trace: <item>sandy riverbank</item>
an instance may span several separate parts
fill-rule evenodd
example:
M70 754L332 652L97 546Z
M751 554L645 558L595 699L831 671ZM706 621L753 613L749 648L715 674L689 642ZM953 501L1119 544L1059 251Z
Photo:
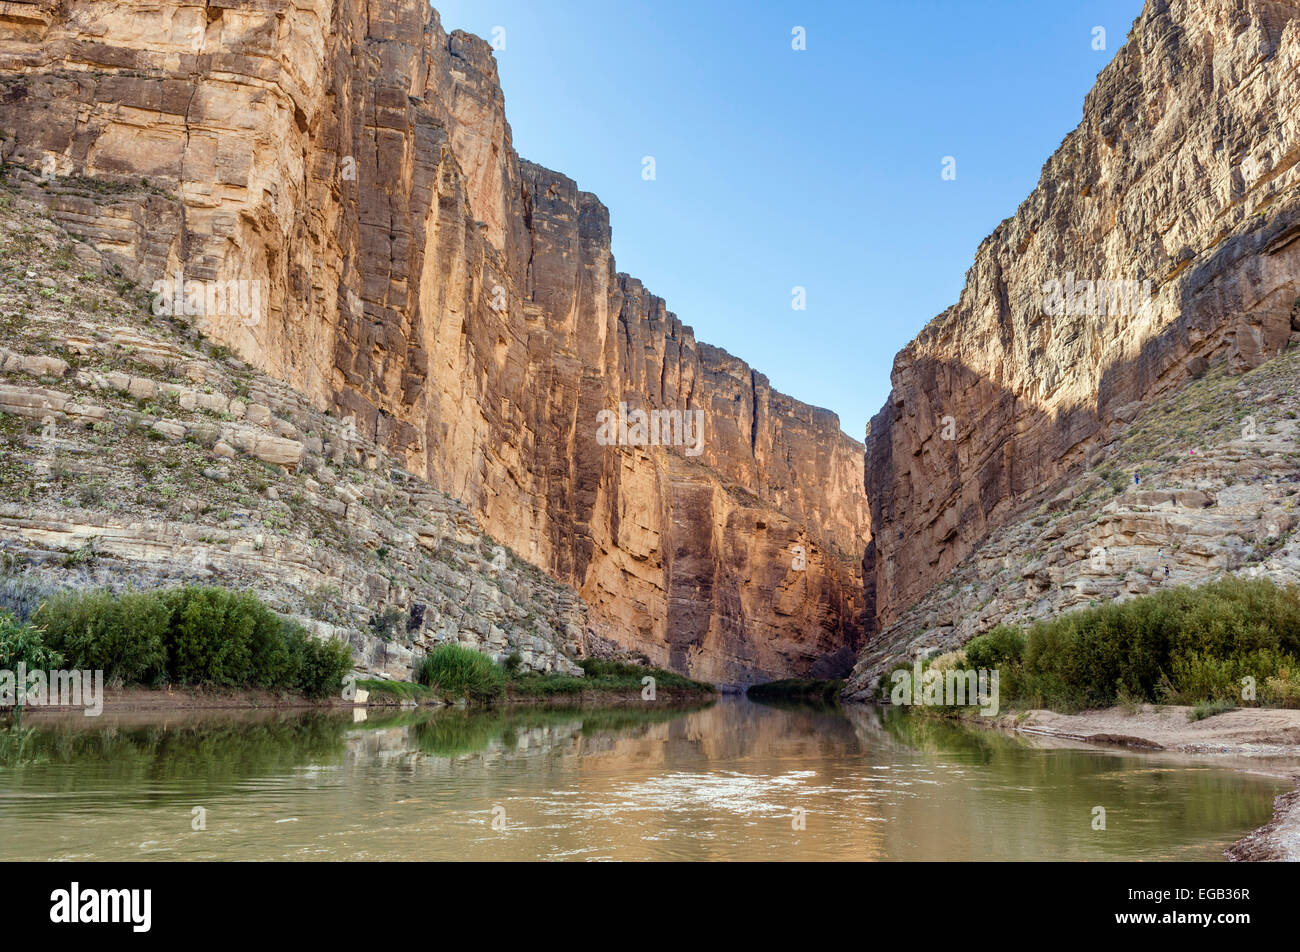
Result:
M1188 720L1188 707L1144 705L1137 709L1115 708L1066 714L1043 710L1004 714L992 722L999 728L1033 735L1143 750L1235 755L1233 767L1249 757L1247 768L1285 777L1300 785L1300 710L1278 709L1239 709L1196 721ZM1300 788L1276 798L1274 818L1269 824L1243 838L1225 852L1229 859L1240 861L1300 861Z
M1136 709L1114 708L1068 714L1042 710L1003 714L994 721L996 726L1025 733L1032 733L1153 750L1168 750L1192 753L1231 753L1263 756L1300 757L1300 710L1247 708L1234 710L1197 721L1188 720L1189 707L1144 705Z
M117 689L106 688L103 693L102 713L121 713L198 711L303 710L352 709L352 703L339 698L313 699L298 695L261 689L173 688L126 687ZM62 716L77 714L89 720L84 707L45 705L24 707L22 715L26 719L56 714ZM3 708L0 714L14 715L14 708Z

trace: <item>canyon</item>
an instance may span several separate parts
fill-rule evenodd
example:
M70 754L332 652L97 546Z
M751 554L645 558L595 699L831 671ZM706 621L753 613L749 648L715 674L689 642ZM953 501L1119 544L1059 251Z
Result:
M469 34L443 31L437 13L421 0L208 0L204 2L41 0L0 4L0 159L26 174L14 180L78 245L99 255L106 273L147 288L180 272L188 281L256 286L264 313L206 312L193 318L194 328L304 398L304 409L326 413L364 446L462 504L486 535L578 593L585 614L578 637L564 641L566 656L618 649L728 687L789 675L831 676L847 671L865 634L867 616L861 557L871 533L860 444L842 433L836 416L785 396L745 362L703 342L638 280L615 270L608 209L569 178L516 156L491 47ZM703 414L701 446L603 445L597 416L624 403L635 410ZM389 584L373 606L410 613L409 588Z
M448 32L423 0L121 0L14 0L0 4L0 150L16 200L51 224L43 255L67 252L104 280L147 289L174 276L257 289L258 314L214 307L188 319L195 332L238 355L235 368L185 336L167 340L234 412L271 408L217 436L225 446L279 468L279 493L330 504L356 478L326 549L342 560L261 580L241 549L211 545L235 582L265 587L285 611L325 584L344 602L331 618L436 607L397 654L344 623L368 668L396 677L429 645L454 640L501 655L524 646L530 668L568 670L585 654L624 652L730 689L782 677L848 677L847 697L872 698L881 673L900 659L953 648L1002 621L1029 622L1081 605L1244 570L1300 580L1294 512L1300 429L1288 411L1300 371L1290 350L1300 332L1300 5L1293 0L1149 0L1027 200L980 245L959 301L932 321L894 359L891 394L861 443L842 433L837 416L782 394L743 360L702 342L643 282L616 269L609 209L570 178L517 156L491 46L463 32ZM125 319L129 295L117 288L114 326L50 307L19 267L13 316L58 332L26 335L2 364L12 414L40 420L53 360L84 390L188 393L166 358L132 371L87 360L162 326ZM99 511L37 527L25 505L6 498L4 542L71 544L113 519ZM702 424L702 439L641 439L621 423L638 416ZM113 552L126 563L164 559L156 525ZM460 553L449 580L438 533L420 533L427 522L456 523ZM210 420L147 418L178 440ZM75 418L91 393L66 394L57 421ZM487 623L456 602L473 590ZM376 561L377 550L401 553L397 570ZM17 435L25 453L41 448L35 432ZM504 570L510 598L490 595Z

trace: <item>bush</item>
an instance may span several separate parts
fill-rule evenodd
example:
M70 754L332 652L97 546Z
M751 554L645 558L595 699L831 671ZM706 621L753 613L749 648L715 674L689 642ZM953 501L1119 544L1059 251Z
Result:
M180 684L208 684L232 686L253 682L252 648L254 632L261 620L259 610L271 614L254 597L215 588L186 587L169 592L163 597L172 612L167 644L168 672L171 681Z
M1124 602L1071 612L1052 620L1035 623L1026 634L1011 626L1000 626L964 646L968 667L1000 669L1000 691L1017 706L1045 706L1063 710L1112 706L1122 697L1129 705L1143 701L1189 704L1242 701L1243 678L1251 677L1263 687L1261 700L1284 704L1291 695L1289 673L1285 680L1280 673L1300 670L1295 660L1300 653L1300 588L1280 588L1268 580L1231 577L1195 589L1181 587Z
M336 640L321 641L311 637L300 625L291 624L286 636L291 655L298 659L293 682L285 685L293 687L306 696L313 698L323 698L341 691L343 678L352 670L353 663L351 647L348 643Z
M644 666L626 662L588 658L578 662L584 671L588 684L600 687L636 687L639 691L643 677L654 677L657 688L680 688L694 690L715 691L713 686L664 669Z
M999 668L1004 664L1014 665L1020 662L1024 654L1026 643L1025 635L1017 628L1006 625L1000 625L983 635L971 640L965 647L966 665L971 668L991 670Z
M1279 670L1278 676L1266 679L1262 699L1275 706L1291 708L1300 708L1300 681L1295 668L1284 667Z
M7 612L0 612L0 670L15 671L20 663L30 670L61 670L65 661L62 654L47 644L40 629L28 624L22 624Z
M1187 713L1188 720L1195 722L1227 712L1235 709L1236 705L1230 701L1221 700L1204 701L1197 704Z
M477 701L497 700L504 693L506 680L505 671L486 655L457 645L445 645L437 648L423 660L418 681L448 696L463 697Z
M128 682L153 683L164 674L166 663L164 641L170 622L170 611L156 595L132 593L117 598L105 590L82 594L63 592L45 602L35 614L36 621L44 626L47 640L65 656L74 668L93 671L102 670L107 683L118 685Z
M299 624L282 619L252 594L210 587L189 587L116 596L106 591L60 594L47 601L36 614L51 647L62 653L73 668L104 671L110 683L156 683L164 679L175 684L262 688L291 691L318 698L338 692L352 665L351 648L346 642L314 640Z

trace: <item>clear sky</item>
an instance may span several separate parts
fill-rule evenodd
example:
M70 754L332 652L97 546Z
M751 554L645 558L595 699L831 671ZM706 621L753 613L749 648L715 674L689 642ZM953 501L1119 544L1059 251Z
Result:
M1084 95L1125 40L1142 0L457 0L434 0L445 26L503 42L498 59L516 149L523 157L567 174L610 207L617 267L639 278L704 340L748 361L784 393L839 413L843 429L858 440L888 395L893 356L934 316L956 301L978 245L1033 189L1046 160L1080 120ZM792 308L794 287L806 288L806 311ZM794 27L805 28L806 50L792 49ZM1094 28L1105 28L1105 50L1094 49ZM948 155L956 159L954 180L941 175ZM654 181L642 177L646 156L655 159Z

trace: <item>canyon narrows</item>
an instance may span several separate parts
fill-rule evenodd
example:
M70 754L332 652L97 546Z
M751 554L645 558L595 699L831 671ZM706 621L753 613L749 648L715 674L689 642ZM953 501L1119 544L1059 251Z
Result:
M1082 122L1047 162L1035 191L980 247L959 302L931 322L895 359L891 395L861 444L842 433L836 416L778 393L747 363L703 342L637 279L615 270L608 209L566 176L518 158L490 45L463 32L448 32L423 0L210 0L206 2L18 0L0 4L0 152L23 195L77 242L78 256L135 286L193 281L257 290L259 315L210 308L192 323L263 375L250 382L178 345L154 342L156 370L187 358L211 405L239 422L217 438L308 483L285 492L352 528L313 554L310 534L282 541L293 558L250 560L237 533L205 544L219 563L290 611L320 586L337 589L347 616L395 610L409 620L409 644L393 653L338 617L366 668L399 674L418 652L450 640L564 669L585 654L620 650L728 688L784 677L851 677L849 695L867 698L887 665L918 651L949 650L1000 622L1044 618L1096 598L1145 594L1166 578L1189 583L1241 568L1262 527L1295 528L1284 485L1298 433L1271 405L1287 397L1285 353L1300 325L1300 8L1293 0L1151 0L1084 103ZM122 522L86 506L76 518L17 505L3 515L10 540L48 550L116 537L114 556L183 577L204 520ZM204 408L203 398L155 376L95 377L67 363L86 344L72 315L45 314L57 346L47 354L36 340L4 366L15 382L0 406L36 418L53 399L61 423L84 396L30 385L59 360L89 392L166 393ZM1183 396L1222 372L1242 376L1230 414L1259 416L1271 439L1240 459L1186 429ZM1148 467L1146 484L1097 498L1106 473ZM1287 542L1262 565L1278 578L1299 577L1300 552ZM477 583L502 581L494 543L513 550L505 609ZM1156 453L1130 439L1159 429L1189 445ZM450 537L462 548L450 582L434 567ZM401 519L390 506L390 467L403 479ZM197 427L173 414L161 431L183 435ZM1087 556L1099 547L1114 555L1100 571ZM334 470L353 465L354 492Z
M577 591L588 608L560 647L571 654L613 644L704 680L732 686L791 675L833 676L848 671L865 631L862 555L870 535L860 444L841 433L837 417L778 393L747 363L704 343L639 281L615 271L608 211L569 178L517 158L492 50L478 37L447 32L424 0L226 0L118 3L41 0L0 5L0 159L32 172L23 195L46 206L53 221L102 255L106 269L138 284L203 282L255 288L265 314L253 319L232 309L193 318L199 330L341 421L358 446L371 445L465 505L487 535ZM704 414L699 453L639 441L599 442L597 416L622 404L635 412ZM412 612L414 583L374 566L368 586L314 566L286 582L285 605L294 587L337 586L353 606ZM430 632L504 654L529 632L527 620L490 634L428 619ZM11 531L29 542L37 533L16 517ZM551 629L571 628L575 618L562 613ZM417 626L412 643L433 644Z

